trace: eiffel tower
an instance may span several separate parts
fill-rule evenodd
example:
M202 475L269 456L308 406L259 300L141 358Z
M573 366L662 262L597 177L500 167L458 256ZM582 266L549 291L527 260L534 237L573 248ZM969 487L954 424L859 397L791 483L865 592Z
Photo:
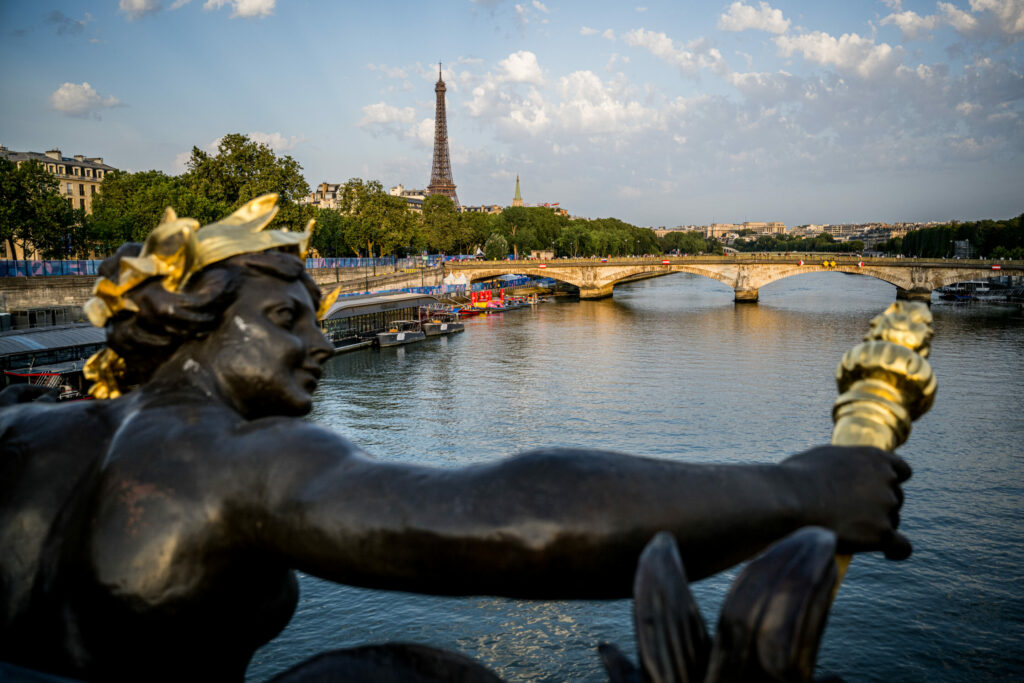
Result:
M431 177L427 190L429 195L441 194L451 198L457 210L460 207L456 192L456 188L452 176L447 133L445 98L446 87L441 75L441 66L439 62L439 79L435 86L436 99L434 144Z

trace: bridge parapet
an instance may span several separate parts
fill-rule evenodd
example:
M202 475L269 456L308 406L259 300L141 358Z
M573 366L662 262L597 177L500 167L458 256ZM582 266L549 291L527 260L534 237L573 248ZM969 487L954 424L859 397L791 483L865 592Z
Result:
M616 284L639 277L665 275L675 272L688 272L718 280L733 288L736 302L757 302L761 287L784 278L811 272L843 272L875 277L896 286L898 298L929 300L932 291L948 284L1000 274L1024 275L1024 261L1000 262L973 260L874 258L813 254L803 255L739 254L738 255L653 258L582 259L452 262L445 263L445 272L461 272L472 281L488 279L507 274L519 274L552 278L579 287L581 299L594 299L610 296Z

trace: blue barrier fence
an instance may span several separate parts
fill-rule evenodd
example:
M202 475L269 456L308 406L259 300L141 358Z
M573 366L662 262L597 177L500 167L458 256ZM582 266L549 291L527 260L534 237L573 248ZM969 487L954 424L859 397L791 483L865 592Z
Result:
M51 276L64 276L77 275L96 276L101 260L0 260L0 277ZM440 255L429 255L426 259L422 257L392 258L306 258L306 269L321 268L338 268L367 269L384 267L413 268L424 266L433 267L444 261L463 260L471 258L465 255L444 256Z
M70 261L56 260L5 260L0 262L0 277L35 276L57 276L80 275L93 276L97 275L97 269L101 261L97 260L74 260Z
M550 287L555 284L555 280L548 278L533 278L529 276L505 276L501 279L476 283L469 285L446 285L414 287L376 291L372 293L380 295L403 293L411 293L431 295L452 294L467 294L471 292L528 286L535 286ZM358 292L356 293L342 294L340 298L355 296L364 296L365 293Z

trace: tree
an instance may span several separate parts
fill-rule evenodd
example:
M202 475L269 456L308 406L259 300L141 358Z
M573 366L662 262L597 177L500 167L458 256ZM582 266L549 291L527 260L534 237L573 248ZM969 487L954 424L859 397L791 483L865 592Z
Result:
M467 238L457 233L461 223L453 201L447 196L437 194L428 196L424 202L422 213L422 227L428 246L440 252L451 253L454 249L457 243L465 243Z
M45 258L65 258L87 252L90 240L82 234L86 227L83 218L84 212L72 209L66 198L59 194L59 184L54 175L48 172L42 164L36 161L27 161L18 165L6 159L0 159L0 236L8 245L9 257L13 257L16 243L20 243L24 252L34 247Z
M501 260L505 258L508 252L508 246L507 242L503 236L497 233L493 233L486 241L484 247L485 258L489 260Z
M100 193L94 199L91 220L98 250L102 253L112 253L124 242L142 242L159 223L166 208L171 207L180 215L194 218L202 223L209 223L222 217L224 213L219 213L221 204L204 195L195 192L191 183L155 170L134 173L116 170L107 174Z
M345 232L347 218L335 209L326 208L318 209L315 217L316 225L311 242L311 246L321 257L330 258L338 257L346 253Z
M465 244L456 246L460 253L470 254L474 252L476 247L482 247L488 237L494 230L494 221L490 215L478 212L460 214L461 229L459 234L465 238Z
M560 254L566 255L575 258L582 254L587 249L590 239L590 233L583 224L583 221L573 221L566 229L562 231L556 243L557 248Z
M288 155L278 157L269 146L249 139L245 134L227 134L219 141L217 152L213 155L194 146L187 164L188 171L181 177L194 194L208 198L212 202L208 208L213 214L191 216L203 223L215 221L253 199L267 193L277 193L279 210L275 222L279 229L303 230L309 219L313 217L315 207L299 205L298 200L310 193L309 187L302 175L302 166Z
M73 209L67 200L58 194L52 193L43 197L37 206L29 241L43 259L63 259L87 256L92 242L87 232L88 227L85 221L85 211L81 209Z
M371 244L368 250L373 251L372 243L376 243L378 255L382 257L393 252L397 247L406 245L411 242L415 228L415 218L409 210L407 202L403 198L381 193L370 197L359 213L359 220L365 224L364 232Z
M382 256L393 251L396 247L408 245L415 239L415 222L404 199L388 195L379 181L364 181L359 178L351 178L341 188L339 194L339 210L346 219L344 233L346 243L357 255L364 247L368 256L373 256L375 251Z

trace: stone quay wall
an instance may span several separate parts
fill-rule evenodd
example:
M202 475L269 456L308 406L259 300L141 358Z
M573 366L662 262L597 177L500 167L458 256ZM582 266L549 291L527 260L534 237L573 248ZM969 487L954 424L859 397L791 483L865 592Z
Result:
M93 276L42 276L38 277L0 277L0 312L4 312L61 306L82 306L92 295L92 289L97 278ZM330 291L340 284L344 294L366 291L367 285L371 291L440 285L443 277L441 266L427 269L385 273L374 276L361 269L328 268L322 269L310 269L310 274L323 291Z

